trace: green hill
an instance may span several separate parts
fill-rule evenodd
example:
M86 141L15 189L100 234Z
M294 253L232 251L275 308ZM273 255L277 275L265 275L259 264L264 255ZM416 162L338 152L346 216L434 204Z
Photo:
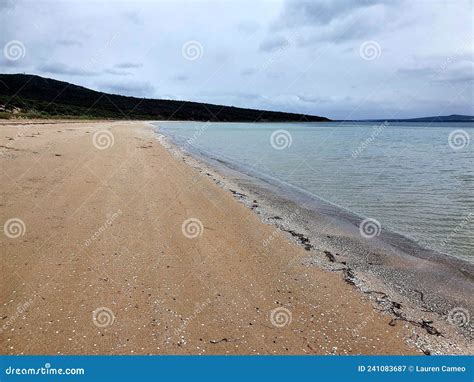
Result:
M103 93L65 82L33 75L21 74L0 74L0 117L7 118L15 115L36 118L72 118L173 120L219 121L226 122L268 122L303 121L329 121L323 117L289 113L258 110L193 102L139 98Z

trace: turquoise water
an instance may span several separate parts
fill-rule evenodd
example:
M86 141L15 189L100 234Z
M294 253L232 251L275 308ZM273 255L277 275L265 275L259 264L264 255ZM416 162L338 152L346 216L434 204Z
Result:
M164 133L172 137L175 142L190 149L213 155L246 168L265 174L298 187L365 217L376 219L383 227L411 238L426 247L454 256L474 261L474 123L348 123L237 123L167 122L158 124Z

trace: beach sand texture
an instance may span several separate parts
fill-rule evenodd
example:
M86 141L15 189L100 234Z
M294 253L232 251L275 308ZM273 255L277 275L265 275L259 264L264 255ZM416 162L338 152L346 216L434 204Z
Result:
M1 345L4 353L11 354L387 354L411 354L420 352L405 343L412 329L406 324L389 325L390 317L378 312L354 287L343 281L341 272L330 272L302 265L306 252L273 227L262 223L258 216L193 168L175 158L155 138L152 129L143 122L98 122L13 125L9 122L1 125L1 220L4 227L1 237Z

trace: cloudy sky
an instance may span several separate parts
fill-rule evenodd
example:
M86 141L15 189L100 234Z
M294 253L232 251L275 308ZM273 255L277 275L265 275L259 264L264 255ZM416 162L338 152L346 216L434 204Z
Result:
M32 73L70 82L98 90L141 97L189 100L238 106L307 113L341 119L370 118L394 118L452 114L474 114L474 2L459 0L437 1L322 0L302 1L292 0L270 1L96 1L50 1L0 0L0 46L4 48L0 60L0 73Z

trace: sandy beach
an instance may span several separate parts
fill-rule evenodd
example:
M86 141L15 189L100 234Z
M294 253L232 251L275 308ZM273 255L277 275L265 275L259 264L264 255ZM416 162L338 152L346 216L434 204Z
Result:
M149 125L143 122L46 122L28 124L10 121L0 124L0 134L2 250L1 269L1 346L5 354L424 354L419 342L441 339L424 328L401 320L394 323L393 316L375 309L371 296L362 294L348 279L347 272L308 265L308 251L272 224L264 224L260 216L238 200L238 191L226 192L216 177L170 151L162 145ZM448 324L443 330L443 341L450 337ZM450 351L462 353L464 348L460 345Z

